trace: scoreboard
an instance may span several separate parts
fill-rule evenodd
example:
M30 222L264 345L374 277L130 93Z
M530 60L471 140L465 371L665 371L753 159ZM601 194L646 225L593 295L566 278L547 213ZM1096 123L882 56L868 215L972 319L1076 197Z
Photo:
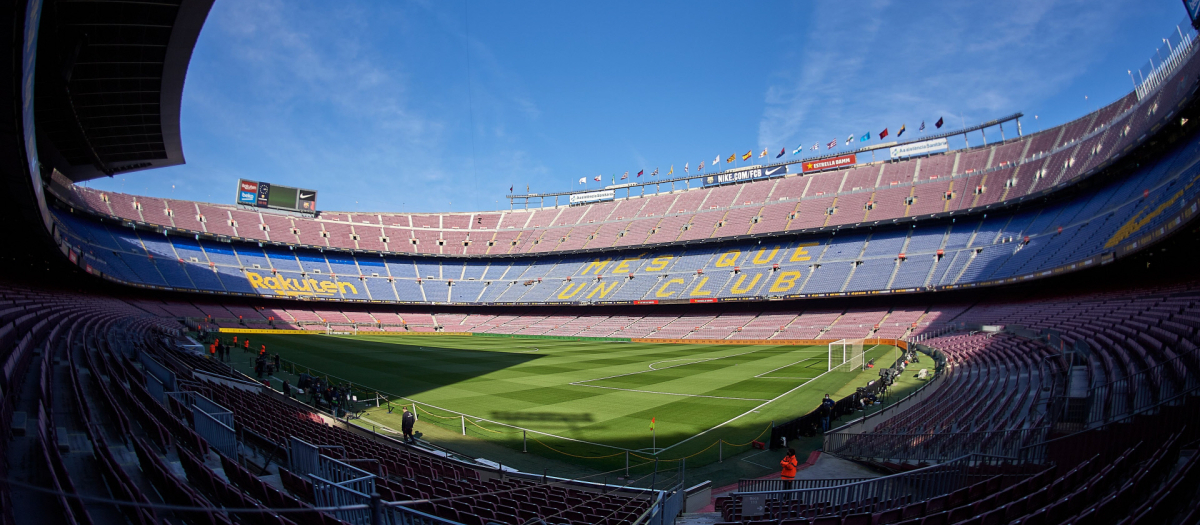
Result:
M239 179L236 197L236 203L240 205L316 214L316 191L272 184L265 182L259 182L243 179Z

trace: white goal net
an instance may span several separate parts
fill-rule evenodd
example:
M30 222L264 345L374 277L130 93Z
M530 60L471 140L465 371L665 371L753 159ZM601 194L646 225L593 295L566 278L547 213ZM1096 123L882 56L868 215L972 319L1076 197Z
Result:
M829 347L828 370L833 371L851 372L863 370L865 365L864 352L864 339L844 339L829 343Z

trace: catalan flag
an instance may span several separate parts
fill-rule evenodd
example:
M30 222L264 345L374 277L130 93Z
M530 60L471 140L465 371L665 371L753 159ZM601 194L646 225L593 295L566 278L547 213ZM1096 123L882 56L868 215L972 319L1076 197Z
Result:
M736 154L731 154L730 157L727 158L726 162L728 163L732 163L736 157Z

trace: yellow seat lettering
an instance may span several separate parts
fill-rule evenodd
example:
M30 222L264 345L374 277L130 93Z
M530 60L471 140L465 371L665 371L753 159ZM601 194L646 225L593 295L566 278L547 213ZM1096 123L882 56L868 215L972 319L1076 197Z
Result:
M674 291L668 291L668 287L674 284L683 285L685 281L681 278L674 278L676 279L671 279L664 282L655 295L661 298L669 297L675 293Z
M790 290L795 287L797 281L801 276L801 271L782 271L770 288L770 292L785 292Z

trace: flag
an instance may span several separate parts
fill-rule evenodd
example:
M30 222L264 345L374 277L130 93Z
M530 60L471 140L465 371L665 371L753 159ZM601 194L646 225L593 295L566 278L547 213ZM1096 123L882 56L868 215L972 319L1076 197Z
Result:
M698 170L702 171L704 168L704 161L701 161L701 162L698 167ZM686 170L686 164L685 166L685 172Z
M586 182L586 178L581 177L578 182L580 184L585 184Z
M922 121L920 127L919 126L919 131L923 131L925 129L925 125L924 121Z
M671 165L670 169L669 167L669 172L668 172L667 176L669 176L673 174L673 165Z
M514 188L514 186L510 186L510 195L513 192Z
M656 418L654 417L653 416L650 424L650 428L652 431L655 430L656 424Z
M942 117L939 117L938 121L935 124L935 128L936 128L940 129L941 128L944 122Z
M746 154L742 155L742 157L741 157L743 161L747 160L753 156L753 154L752 150L748 150Z
M597 175L599 176L594 177L594 180L598 182L602 181L601 176Z
M760 153L758 157L760 158L764 158L767 155L768 151L765 147L764 150Z
M651 176L657 176L659 173L659 168L656 167L654 171L651 174Z
M684 169L685 173L688 173L689 171L689 163L685 163L685 165Z
M628 171L626 171L621 178L621 180L626 180L628 176ZM639 175L637 176L640 176L640 172Z
M730 157L727 158L726 163L730 163L734 161L736 157L736 154L731 154Z
M888 136L888 129L886 128L879 134L879 138L882 139Z
M819 149L819 145L818 143L814 143L813 147L811 148L814 152L815 151Z
M720 158L718 155L717 157L715 157L713 162L712 162L710 166L715 168L718 164L719 166Z
M827 149L831 149L837 146L838 142L835 138L827 144Z
M898 132L897 133L897 138L899 138L903 134L906 129L905 125L902 124L902 126Z
M779 154L774 157L777 159L782 157L786 152L786 147L782 148Z
M859 138L860 142L865 142L869 140L870 138L870 133L868 132L861 137Z
M847 140L846 143L848 145L853 142L854 142L854 135L852 134L850 135L849 135Z

